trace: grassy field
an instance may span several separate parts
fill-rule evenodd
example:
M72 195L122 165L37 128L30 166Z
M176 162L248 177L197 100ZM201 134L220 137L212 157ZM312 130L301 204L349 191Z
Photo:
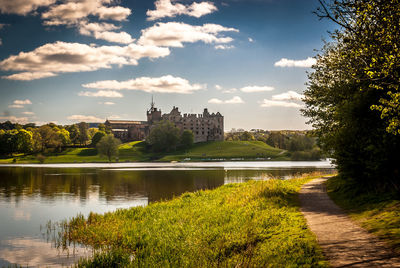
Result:
M62 229L58 242L59 247L75 242L99 249L92 259L80 260L80 267L246 267L327 267L315 237L308 228L305 220L299 210L298 192L302 184L309 180L311 176L286 181L280 180L254 181L238 184L230 184L211 190L188 193L169 201L153 203L146 207L138 207L120 210L102 215L91 213L88 218L79 216L59 224Z
M363 227L369 231L379 236L395 249L400 252L400 197L392 193L384 193L368 192L362 191L358 185L353 185L347 182L339 176L328 179L327 186L328 194L337 204L348 212L351 218L357 222Z
M169 154L155 154L146 150L143 142L139 141L122 144L119 149L119 155L118 157L120 162L131 161L178 161L190 158L190 161L221 159L229 160L234 159L253 160L261 158L275 160L288 160L287 154L282 150L271 147L264 143L256 141L251 142L237 141L210 142L195 144L190 150L184 151L179 151ZM60 153L55 153L45 154L45 163L103 162L108 162L107 158L98 156L95 148L69 148ZM17 163L37 163L39 162L34 155L18 155L13 158L0 159L0 163L12 163L15 157Z

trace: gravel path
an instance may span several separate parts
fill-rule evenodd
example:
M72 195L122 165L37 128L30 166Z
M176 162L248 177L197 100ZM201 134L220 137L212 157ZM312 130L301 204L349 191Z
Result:
M327 195L324 182L328 179L325 178L318 178L304 185L300 192L301 210L307 220L310 229L314 232L325 255L332 267L400 267L400 256L393 253L382 241L353 222Z

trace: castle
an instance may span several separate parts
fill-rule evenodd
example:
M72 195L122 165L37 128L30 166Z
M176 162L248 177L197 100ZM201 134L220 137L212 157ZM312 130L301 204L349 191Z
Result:
M106 120L105 125L112 130L112 133L123 142L138 140L143 140L148 136L153 125L162 120L167 120L173 123L182 131L187 130L191 130L194 135L194 142L217 141L224 141L224 117L219 112L210 114L207 109L204 109L203 114L186 114L182 115L178 108L174 106L171 112L167 114L162 114L160 110L156 108L154 103L152 100L151 107L147 112L147 121L115 120Z

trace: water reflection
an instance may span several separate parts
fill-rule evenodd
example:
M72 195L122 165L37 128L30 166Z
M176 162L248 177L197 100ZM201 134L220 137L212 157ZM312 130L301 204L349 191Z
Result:
M59 251L51 247L51 244L47 243L47 242L37 238L15 238L11 239L0 241L0 266L11 266L11 264L17 264L29 267L49 267L70 266L81 257L90 256L91 252L82 248L76 248L74 252Z
M332 172L332 167L324 168L318 165L314 167L267 167L248 162L247 164L232 165L228 163L223 164L217 163L202 164L198 167L186 165L177 167L157 165L147 168L141 164L135 167L131 166L124 168L120 166L90 167L57 167L0 166L0 267L12 264L19 264L25 266L47 266L71 264L75 259L61 254L42 238L40 227L45 225L48 220L57 221L72 217L79 213L87 215L92 211L99 213L135 206L145 206L152 202L168 199L186 192L202 189L212 189L227 183L242 182L251 179L264 179L272 177L287 178L298 173L317 171Z

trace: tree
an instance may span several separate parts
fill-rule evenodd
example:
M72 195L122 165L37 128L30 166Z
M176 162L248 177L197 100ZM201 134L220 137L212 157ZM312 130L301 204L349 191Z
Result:
M95 148L100 140L105 136L107 135L106 133L102 131L97 131L99 132L96 132L92 138L91 143L91 147L94 147Z
M70 135L71 142L74 144L78 144L80 142L79 138L80 136L80 132L78 126L75 124L70 126L66 129L69 131Z
M22 129L20 129L16 135L17 151L21 153L28 153L32 151L33 147L33 137L32 132Z
M41 151L44 151L49 148L59 148L62 144L61 138L60 137L57 132L58 128L53 129L53 128L48 125L42 125L38 130L39 135L35 135L35 138L38 138L41 145L42 146Z
M317 15L321 18L327 18L339 25L343 30L337 31L331 37L343 46L340 55L344 62L348 61L347 71L349 72L347 76L358 83L359 90L366 91L373 90L377 95L375 100L370 104L370 108L379 112L381 118L385 120L386 127L386 131L393 134L400 134L400 51L399 47L400 33L400 0L394 0L390 1L382 0L338 0L327 3L326 1L320 0L321 8L316 11Z
M89 127L87 123L83 122L81 122L78 124L79 132L79 142L81 146L86 145L90 138L89 139L89 135L88 131Z
M190 130L184 130L182 133L180 140L180 143L183 148L186 149L190 148L193 145L194 141L194 135L192 131Z
M121 141L113 136L114 135L107 135L103 137L102 137L98 143L97 142L97 147L98 153L102 156L106 156L108 159L110 163L113 157L118 155L118 148L121 143Z
M18 131L14 129L13 130L1 131L0 134L0 150L2 154L7 155L12 155L12 154L17 152L18 148L17 143L17 137Z
M241 133L240 138L241 141L251 141L255 140L254 136L249 132L247 131L243 131L245 132Z
M152 147L153 151L158 152L168 152L176 150L177 145L179 140L179 134L180 130L171 122L167 120L159 121L155 126L153 126L147 139L147 141Z
M317 13L322 17L328 17L343 27L331 35L334 42L326 44L317 58L317 63L312 67L316 70L309 75L309 80L305 96L306 107L303 111L304 115L310 118L309 122L314 128L322 148L327 154L335 159L340 173L346 178L372 188L383 187L400 189L399 173L400 151L400 135L396 135L396 119L400 114L388 116L383 115L387 108L384 100L392 103L396 108L396 101L391 99L389 92L396 92L396 87L399 83L399 74L400 58L398 52L393 51L391 46L398 47L395 42L387 39L399 40L398 23L400 8L398 0L393 2L387 1L353 0L343 0L327 6L322 0L322 9ZM385 35L386 28L392 37ZM393 24L395 17L398 25Z
M62 128L58 130L57 133L60 139L61 143L62 146L66 146L70 144L71 143L70 134L67 129Z

